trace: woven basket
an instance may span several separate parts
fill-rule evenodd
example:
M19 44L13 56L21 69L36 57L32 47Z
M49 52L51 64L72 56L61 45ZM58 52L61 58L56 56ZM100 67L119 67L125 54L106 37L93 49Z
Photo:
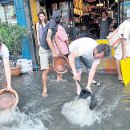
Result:
M11 109L15 108L18 102L18 95L16 91L12 89L9 90L5 89L1 89L0 92L0 110L4 110Z
M12 67L11 70L11 76L16 77L18 77L21 73L21 67L19 66L15 66L17 67Z
M57 57L56 57L53 59L53 63L52 63L54 70L58 73L66 73L67 71L67 67L66 69L65 65L69 67L70 67L68 59L64 56L59 56Z

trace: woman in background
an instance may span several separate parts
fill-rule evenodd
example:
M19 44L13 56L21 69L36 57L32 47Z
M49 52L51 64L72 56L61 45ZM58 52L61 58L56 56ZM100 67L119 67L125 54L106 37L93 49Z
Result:
M55 37L55 43L54 41L55 50L57 54L58 55L62 55L68 57L69 51L69 43L68 36L65 30L60 24L61 19L60 21L59 19L59 21L57 21L58 27ZM57 81L65 81L67 80L61 78L63 77L62 74L58 74L57 77Z
M45 41L43 40L47 38L44 38L44 36L43 32L47 29L46 26L47 22L46 20L45 13L43 12L39 12L38 15L39 22L36 23L36 25L37 39L39 50L40 61L40 65L42 72L42 83L43 89L42 96L46 97L48 95L47 92L47 75L49 71L49 67L48 63L49 65L48 61L49 63L49 58L51 55L51 51L48 45L47 41Z

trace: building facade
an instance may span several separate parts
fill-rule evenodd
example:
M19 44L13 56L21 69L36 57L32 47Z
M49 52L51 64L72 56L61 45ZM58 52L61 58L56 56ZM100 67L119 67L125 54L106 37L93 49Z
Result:
M29 38L25 39L23 39L22 48L22 57L28 59L32 59L34 68L37 67L38 52L38 48L35 46L37 45L36 34L35 25L38 20L38 19L37 15L39 11L43 11L46 13L48 21L51 17L51 15L54 9L60 8L62 11L63 15L63 19L62 24L68 34L70 38L70 40L72 40L76 39L76 23L78 23L82 24L83 22L83 17L81 16L87 16L93 7L89 2L91 1L86 0L85 4L84 2L83 4L83 0L0 0L0 21L3 22L7 21L8 22L14 24L18 24L18 25L26 27L30 33ZM130 5L130 1L126 0L121 0L123 1L116 1L118 5L118 12L117 10L118 15L117 15L119 23L126 19L130 17L130 8L129 10ZM112 8L112 6L110 7L107 2L105 3L104 1L104 6L109 6L107 7ZM110 3L113 4L114 6L114 3ZM91 15L93 18L92 14Z
M32 26L32 22L30 8L30 1L28 0L0 0L0 21L3 22L7 22L13 24L17 24L24 27L28 29L29 33L29 37L24 39L23 38L22 45L22 58L28 59L32 59L34 69L37 65L37 60L35 50L36 50L33 33Z

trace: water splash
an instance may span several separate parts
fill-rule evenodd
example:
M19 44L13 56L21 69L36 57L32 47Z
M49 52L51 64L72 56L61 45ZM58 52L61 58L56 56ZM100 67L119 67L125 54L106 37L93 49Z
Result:
M90 103L89 98L87 101L83 99L77 100L79 99L75 99L72 101L64 104L64 105L62 109L61 114L65 116L68 120L70 122L73 124L76 124L80 126L81 127L85 126L85 125L89 126L93 124L96 121L94 120L99 120L96 118L98 118L100 113L95 112L90 110L89 107L89 101Z
M97 94L98 105L97 106L94 110L90 110L89 108L90 98L84 99L77 99L77 98L70 102L65 103L62 108L61 113L62 115L66 117L68 121L72 124L79 125L81 127L88 126L88 127L94 124L95 123L99 123L99 124L105 119L109 119L107 118L111 117L112 113L118 105L119 101L121 98L121 96L115 97L112 102L106 105L101 106L103 105L101 105L104 100L102 97L103 90L107 88L107 86L103 87L102 86L102 90L101 88L100 90Z
M0 111L0 125L2 130L47 130L49 129L45 127L42 121L33 114L28 115L22 112L21 113L17 107L15 110L10 110Z

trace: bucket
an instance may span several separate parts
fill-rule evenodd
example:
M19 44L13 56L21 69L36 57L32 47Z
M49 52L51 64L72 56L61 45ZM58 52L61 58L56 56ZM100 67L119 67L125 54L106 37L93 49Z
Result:
M67 72L67 68L64 66L66 66L70 67L68 59L64 56L61 56L61 55L57 57L54 57L52 65L53 65L53 69L58 73L66 73Z
M0 110L3 110L12 109L16 107L18 102L18 95L16 91L12 89L9 90L5 89L1 89L0 92Z

